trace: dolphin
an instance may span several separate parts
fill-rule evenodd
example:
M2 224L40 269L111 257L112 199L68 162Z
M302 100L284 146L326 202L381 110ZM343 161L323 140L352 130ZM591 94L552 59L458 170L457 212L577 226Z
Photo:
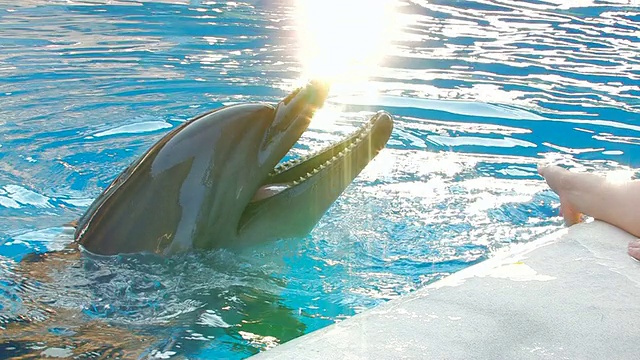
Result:
M165 255L197 249L223 248L283 238L300 237L308 234L335 200L378 152L385 147L393 127L392 116L383 111L376 113L359 130L342 140L310 155L280 163L307 128L315 111L323 105L328 93L328 84L312 80L306 86L296 89L275 106L261 103L249 103L226 106L195 117L169 132L119 175L96 199L76 224L74 240L90 253L102 255L147 252Z

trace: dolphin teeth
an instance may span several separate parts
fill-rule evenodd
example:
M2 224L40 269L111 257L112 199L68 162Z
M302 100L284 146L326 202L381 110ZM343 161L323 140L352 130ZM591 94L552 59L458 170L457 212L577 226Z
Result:
M366 139L366 137L370 134L375 122L375 118L374 116L360 125L355 131L350 134L342 150L318 167L305 175L298 180L292 182L296 185L315 174L349 154L353 149ZM331 151L335 144L331 144L311 153L294 158L282 163L280 163L272 170L270 174L275 175L286 171L321 154Z

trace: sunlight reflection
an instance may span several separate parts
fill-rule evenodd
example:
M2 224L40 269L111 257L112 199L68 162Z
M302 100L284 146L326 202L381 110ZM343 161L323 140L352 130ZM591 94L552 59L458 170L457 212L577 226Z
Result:
M398 4L397 0L328 0L324 1L304 0L297 0L296 17L298 24L298 36L300 43L300 59L303 66L303 79L318 78L331 82L344 90L346 84L356 85L358 83L362 84L366 79L374 74L381 63L383 58L389 51L391 40L400 30L396 11Z
M333 106L325 106L315 111L312 124L315 129L326 130L334 129L336 120L341 117L341 110Z

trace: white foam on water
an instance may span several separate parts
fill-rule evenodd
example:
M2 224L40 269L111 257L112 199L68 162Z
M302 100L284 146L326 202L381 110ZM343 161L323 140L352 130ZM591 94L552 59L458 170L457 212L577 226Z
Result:
M45 356L43 357L60 358L67 358L73 355L73 353L71 349L50 347L40 353L40 355Z
M51 251L63 250L73 239L74 229L70 227L65 227L62 226L58 227L52 227L29 232L15 236L11 241L5 243L5 245L21 244L30 245L34 243L45 243L48 250Z
M21 206L14 200L8 197L4 196L0 196L0 206L2 206L8 208L20 208Z
M53 205L49 202L49 198L43 195L42 195L18 185L9 184L11 185L5 185L2 189L2 194L7 194L7 196L0 196L0 204L6 207L19 208L23 205L29 205L40 208L53 208Z
M145 121L140 123L129 124L121 126L94 134L93 137L100 137L111 136L121 134L131 134L151 132L163 129L172 127L172 125L166 122L162 121Z
M536 144L526 141L509 137L499 138L488 138L472 136L458 136L454 137L435 135L431 135L426 138L436 144L443 146L476 146L495 147L508 148L520 146L523 147L537 147Z
M91 198L70 198L68 199L58 199L66 203L75 206L80 207L89 206L95 200Z
M206 310L200 317L197 324L212 327L227 328L231 326L225 322L221 317L211 310Z

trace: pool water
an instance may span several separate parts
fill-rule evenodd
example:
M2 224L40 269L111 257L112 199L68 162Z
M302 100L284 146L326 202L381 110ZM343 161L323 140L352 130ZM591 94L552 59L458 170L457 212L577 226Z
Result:
M73 252L56 254L43 261L19 261L30 254L63 249L73 241L64 224L79 217L97 195L132 161L173 127L206 110L233 103L252 101L276 102L298 83L305 68L298 51L306 45L296 31L301 25L294 0L234 2L178 1L33 0L0 4L0 292L1 357L36 355L45 356L193 358L243 358L353 315L490 257L493 251L516 242L526 242L561 228L557 199L536 173L537 163L552 162L581 171L612 172L620 176L633 176L640 165L640 8L627 1L399 1L394 3L399 27L363 86L336 85L323 111L289 156L304 154L356 129L374 110L385 109L395 116L395 129L386 149L360 174L307 237L261 244L241 251L218 250L193 252L162 259L147 255L89 257Z

